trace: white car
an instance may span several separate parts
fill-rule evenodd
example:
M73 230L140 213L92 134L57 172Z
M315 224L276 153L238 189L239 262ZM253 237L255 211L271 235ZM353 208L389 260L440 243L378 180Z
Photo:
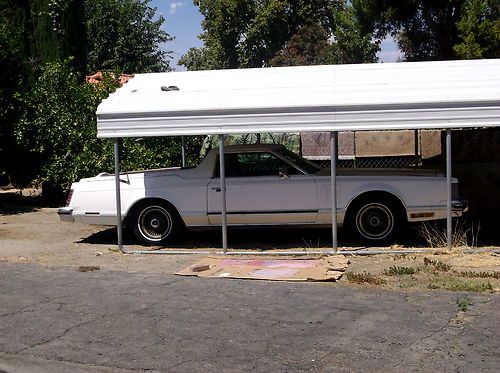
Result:
M225 147L227 221L229 226L331 226L330 169L323 169L278 145L243 145ZM132 229L139 242L148 245L162 245L176 238L183 229L203 229L221 225L221 207L222 201L219 174L218 149L212 149L196 168L173 168L124 173L120 175L121 185L121 208L123 212L123 224ZM337 214L339 226L346 225L356 236L374 244L392 240L406 223L446 218L446 177L434 171L390 170L340 170L337 179ZM66 207L59 209L58 213L62 221L104 225L116 225L115 180L113 175L105 173L73 183ZM460 216L465 209L465 204L457 200L458 182L453 178L453 216Z

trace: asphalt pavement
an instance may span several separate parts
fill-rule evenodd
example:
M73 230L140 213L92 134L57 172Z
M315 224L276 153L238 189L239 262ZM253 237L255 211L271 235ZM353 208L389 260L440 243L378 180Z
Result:
M427 371L452 372L497 372L500 365L499 344L500 327L499 298L496 294L469 294L472 304L466 312L459 311L456 302L464 293L435 291L403 292L328 283L291 283L222 279L203 279L160 274L133 273L110 271L79 272L76 268L0 263L0 372L106 372L139 371L196 372L246 372L314 371L335 372L380 371L389 372Z

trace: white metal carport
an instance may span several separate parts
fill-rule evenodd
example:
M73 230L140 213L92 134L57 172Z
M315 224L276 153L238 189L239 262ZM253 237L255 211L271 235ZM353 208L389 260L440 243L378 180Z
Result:
M448 246L451 246L451 129L500 126L500 60L487 60L315 66L138 74L99 105L97 112L98 138L115 138L115 167L117 194L118 245L122 250L118 145L121 137L209 135L220 134L223 249L227 248L227 226L225 217L224 134L243 133L331 131L332 167L332 245L335 252L337 247L336 218L336 155L338 131L414 129L447 129L446 141L448 193Z

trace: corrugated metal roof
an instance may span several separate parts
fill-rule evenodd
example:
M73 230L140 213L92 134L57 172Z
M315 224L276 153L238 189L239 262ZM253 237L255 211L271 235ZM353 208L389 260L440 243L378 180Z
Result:
M134 137L241 133L367 130L431 128L483 127L500 125L500 60L487 60L312 66L139 74L101 103L97 111L99 137Z

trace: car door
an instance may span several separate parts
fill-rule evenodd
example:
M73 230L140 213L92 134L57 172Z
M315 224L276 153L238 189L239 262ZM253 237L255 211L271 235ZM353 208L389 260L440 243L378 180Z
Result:
M239 225L306 224L315 222L318 212L318 201L315 181L312 176L304 173L271 152L255 152L251 153L231 153L225 155L227 220L228 224ZM209 223L215 225L221 224L221 198L220 179L217 173L209 184L207 192L207 203Z

